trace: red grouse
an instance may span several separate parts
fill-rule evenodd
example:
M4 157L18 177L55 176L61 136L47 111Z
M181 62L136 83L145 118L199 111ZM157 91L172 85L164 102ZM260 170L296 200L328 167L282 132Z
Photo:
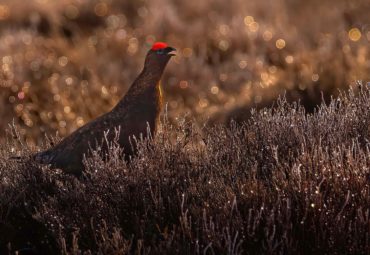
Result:
M60 143L49 149L35 154L33 158L37 162L43 164L47 164L54 168L59 168L69 173L75 174L79 174L84 170L83 157L88 153L90 149L96 149L98 144L102 142L104 137L104 132L114 133L114 129L119 130L119 145L124 148L125 155L131 155L135 153L134 149L130 140L133 136L146 138L148 135L148 127L153 136L155 133L160 111L162 108L162 97L159 83L163 72L175 49L162 42L156 42L147 53L143 69L126 94L111 111L86 124L63 139ZM110 139L114 139L110 135Z

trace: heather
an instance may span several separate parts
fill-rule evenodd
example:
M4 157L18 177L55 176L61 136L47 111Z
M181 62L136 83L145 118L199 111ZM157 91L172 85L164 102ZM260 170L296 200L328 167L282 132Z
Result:
M252 112L251 118L241 125L206 127L197 130L192 121L181 120L176 124L171 124L163 117L161 130L153 141L138 141L140 150L137 156L128 164L119 157L122 152L114 143L110 144L110 159L104 162L98 151L85 160L86 173L79 178L29 162L18 163L6 159L15 151L19 150L22 155L29 155L30 149L21 144L22 140L14 129L7 143L2 145L0 170L1 178L1 232L1 242L4 252L6 242L11 251L23 248L34 248L49 253L58 251L62 254L274 254L367 254L370 248L369 239L370 228L369 213L370 197L369 190L369 164L370 90L364 87L356 94L352 91L332 101L329 106L323 105L314 114L306 114L302 106L288 104L285 99L280 99L276 108Z

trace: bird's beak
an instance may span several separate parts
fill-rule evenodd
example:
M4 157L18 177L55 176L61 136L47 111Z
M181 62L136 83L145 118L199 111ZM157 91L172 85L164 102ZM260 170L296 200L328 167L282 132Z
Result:
M175 56L177 55L173 52L177 50L176 49L172 47L167 47L166 46L165 51L167 54L167 55L173 57L171 56Z

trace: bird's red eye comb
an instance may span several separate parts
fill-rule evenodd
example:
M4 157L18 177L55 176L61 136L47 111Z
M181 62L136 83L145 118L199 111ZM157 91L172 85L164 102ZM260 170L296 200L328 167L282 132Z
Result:
M162 42L157 42L155 43L154 43L151 49L153 50L157 50L167 48L168 46L166 43Z

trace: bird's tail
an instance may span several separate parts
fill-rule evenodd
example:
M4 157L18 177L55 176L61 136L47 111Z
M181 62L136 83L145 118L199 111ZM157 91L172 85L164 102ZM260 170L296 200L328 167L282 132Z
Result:
M49 151L41 151L29 156L12 156L7 159L12 160L19 162L23 162L27 161L32 160L38 163L43 164L49 164L52 158Z
M15 160L19 160L23 158L20 156L12 156L7 159Z
M22 156L12 156L7 158L10 160L11 160L19 162L24 162L28 160L29 158L30 157Z

